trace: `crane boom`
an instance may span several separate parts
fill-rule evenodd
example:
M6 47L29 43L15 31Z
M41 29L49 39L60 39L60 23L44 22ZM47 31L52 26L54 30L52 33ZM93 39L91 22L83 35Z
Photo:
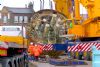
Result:
M71 18L71 14L72 6L71 0L54 0L55 4L55 9L60 12L64 14L64 16L65 14L67 18Z

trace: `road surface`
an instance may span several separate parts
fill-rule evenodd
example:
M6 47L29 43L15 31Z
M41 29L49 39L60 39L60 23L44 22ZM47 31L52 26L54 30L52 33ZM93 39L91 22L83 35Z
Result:
M29 64L29 67L92 67L92 62L88 61L85 61L89 64L87 65L80 65L74 66L76 65L72 66L58 66L52 65L48 63L44 63L34 62Z

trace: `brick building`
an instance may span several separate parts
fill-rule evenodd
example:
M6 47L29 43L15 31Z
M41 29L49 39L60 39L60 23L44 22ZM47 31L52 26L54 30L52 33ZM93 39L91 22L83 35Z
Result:
M0 25L22 25L22 22L25 26L28 22L29 23L30 20L32 15L34 12L33 8L33 4L30 2L28 6L28 7L23 8L11 7L4 6L0 12Z

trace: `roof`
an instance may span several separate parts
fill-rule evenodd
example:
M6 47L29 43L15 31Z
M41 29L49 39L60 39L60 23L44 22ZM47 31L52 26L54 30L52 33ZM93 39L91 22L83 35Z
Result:
M33 10L29 8L21 8L11 7L7 7L8 9L8 11L15 13L33 13Z

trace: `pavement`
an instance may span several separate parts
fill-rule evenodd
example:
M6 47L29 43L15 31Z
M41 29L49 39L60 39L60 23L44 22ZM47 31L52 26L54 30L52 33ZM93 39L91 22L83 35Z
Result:
M29 67L92 67L92 62L90 61L85 61L89 64L87 65L78 65L66 66L58 66L52 65L48 63L44 63L36 62L31 62L29 63Z

